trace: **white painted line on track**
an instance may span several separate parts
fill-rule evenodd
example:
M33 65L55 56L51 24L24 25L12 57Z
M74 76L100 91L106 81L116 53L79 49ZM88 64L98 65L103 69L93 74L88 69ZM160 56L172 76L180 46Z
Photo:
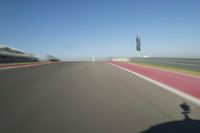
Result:
M122 67L109 62L107 62L107 63L119 68L131 73L140 77L141 78L142 78L152 83L165 89L166 90L175 94L192 102L197 105L200 106L200 100L197 98L183 92L171 87L157 81L142 75L127 69Z

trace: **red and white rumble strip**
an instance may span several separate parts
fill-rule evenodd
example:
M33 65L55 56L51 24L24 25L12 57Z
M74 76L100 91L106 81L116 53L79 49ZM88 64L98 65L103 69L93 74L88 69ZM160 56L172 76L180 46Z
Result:
M200 77L196 77L182 74L170 72L171 71L166 71L150 67L136 65L123 62L107 62L117 67L127 71L136 75L157 85L173 93L191 101L191 102L195 103L200 106Z

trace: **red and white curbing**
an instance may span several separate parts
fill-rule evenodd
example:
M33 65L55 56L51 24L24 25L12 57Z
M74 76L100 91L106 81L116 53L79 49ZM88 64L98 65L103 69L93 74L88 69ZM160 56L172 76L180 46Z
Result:
M125 68L110 62L107 62L110 64L121 69L131 73L140 77L150 82L163 88L166 90L175 94L192 102L199 106L200 106L200 99L191 95L190 95L175 88L171 87L166 84L162 83L150 78L143 75L127 69Z

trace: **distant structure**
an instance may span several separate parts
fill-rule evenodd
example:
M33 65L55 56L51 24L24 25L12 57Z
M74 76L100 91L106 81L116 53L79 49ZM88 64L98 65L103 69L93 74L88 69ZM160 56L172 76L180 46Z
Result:
M108 56L107 61L111 61L115 58L112 57L109 57Z
M138 32L136 35L136 51L141 51L141 41L140 34Z
M60 61L58 58L51 55L47 55L47 60L50 61Z
M120 58L112 58L111 62L112 61L118 61L127 62L131 60L128 58L122 57Z
M24 62L36 62L40 60L32 54L26 52L22 50L20 50L16 48L0 44L0 63L9 63Z

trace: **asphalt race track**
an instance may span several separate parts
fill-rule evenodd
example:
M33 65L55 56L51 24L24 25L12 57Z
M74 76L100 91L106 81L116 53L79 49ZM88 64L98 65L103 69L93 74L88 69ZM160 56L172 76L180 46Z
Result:
M9 69L0 70L0 133L160 133L187 133L200 133L200 107L174 94L135 75L120 69L105 62L69 62L67 63L60 63L29 67L25 68ZM187 104L191 111L186 113L180 108L184 105L183 103Z

